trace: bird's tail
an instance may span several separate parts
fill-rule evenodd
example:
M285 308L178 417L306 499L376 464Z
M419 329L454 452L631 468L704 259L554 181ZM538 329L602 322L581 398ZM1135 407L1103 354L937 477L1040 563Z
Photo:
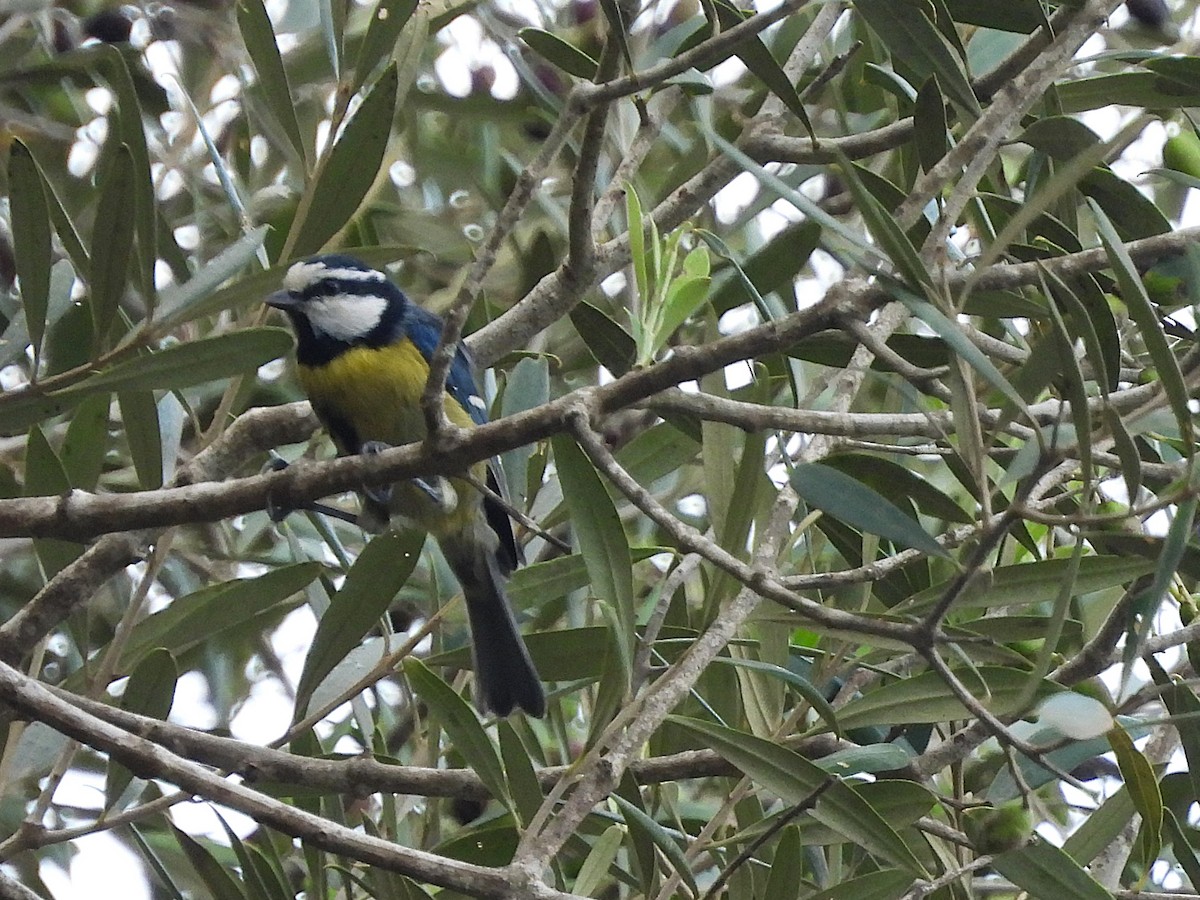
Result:
M478 541L444 541L443 551L462 588L467 608L472 640L474 667L478 700L485 709L499 716L506 716L518 707L538 719L544 715L546 703L541 681L516 624L504 588L505 579L494 551Z

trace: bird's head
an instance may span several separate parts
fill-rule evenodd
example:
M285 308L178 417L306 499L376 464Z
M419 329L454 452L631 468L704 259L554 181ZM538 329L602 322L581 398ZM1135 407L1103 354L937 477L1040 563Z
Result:
M352 257L340 255L325 255L297 262L289 268L283 279L283 289L267 297L265 303L286 313L297 331L300 352L304 354L307 345L322 345L328 351L339 345L386 343L403 318L407 301L404 295L385 274Z

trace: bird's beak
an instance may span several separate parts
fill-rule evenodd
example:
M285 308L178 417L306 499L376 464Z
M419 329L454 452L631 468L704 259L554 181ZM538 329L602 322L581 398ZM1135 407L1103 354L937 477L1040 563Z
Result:
M286 311L290 309L294 309L299 303L299 298L295 296L292 292L285 290L279 290L267 296L264 301L267 306Z

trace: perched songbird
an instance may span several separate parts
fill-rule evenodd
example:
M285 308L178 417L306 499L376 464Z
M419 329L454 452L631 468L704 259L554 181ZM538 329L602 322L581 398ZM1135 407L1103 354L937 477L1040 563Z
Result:
M342 455L365 453L424 439L427 431L420 401L442 329L440 318L414 304L382 273L349 256L326 255L293 264L284 277L283 288L265 302L287 314L296 333L299 378L317 413ZM545 698L541 682L516 625L503 586L519 560L509 517L502 506L461 479L436 477L399 483L385 489L364 491L362 523L386 524L391 515L403 516L434 535L459 582L465 598L471 632L478 699L485 709L503 717L517 707L538 718L545 713ZM477 389L471 362L464 347L459 346L447 379L444 408L449 421L470 429L487 421L486 406ZM472 474L499 494L500 485L493 462L473 465Z

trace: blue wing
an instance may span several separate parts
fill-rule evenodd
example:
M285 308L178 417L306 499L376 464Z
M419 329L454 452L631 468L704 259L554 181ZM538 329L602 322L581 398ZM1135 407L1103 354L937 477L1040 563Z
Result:
M473 364L464 346L460 343L448 373L446 389L449 394L469 415L477 425L485 424L488 420L486 404L479 392L475 379ZM410 302L405 319L405 329L409 338L428 361L435 352L441 336L443 324L438 316Z
M473 363L464 345L460 342L448 373L446 391L465 410L477 425L485 424L488 420L486 404L479 391L475 379ZM425 359L429 360L436 351L442 332L443 322L438 316L410 302L405 319L405 332ZM485 497L483 504L486 519L499 539L499 559L506 574L514 570L520 561L521 556L507 511L491 497ZM501 497L506 493L500 475L498 460L493 459L487 467L487 486Z

